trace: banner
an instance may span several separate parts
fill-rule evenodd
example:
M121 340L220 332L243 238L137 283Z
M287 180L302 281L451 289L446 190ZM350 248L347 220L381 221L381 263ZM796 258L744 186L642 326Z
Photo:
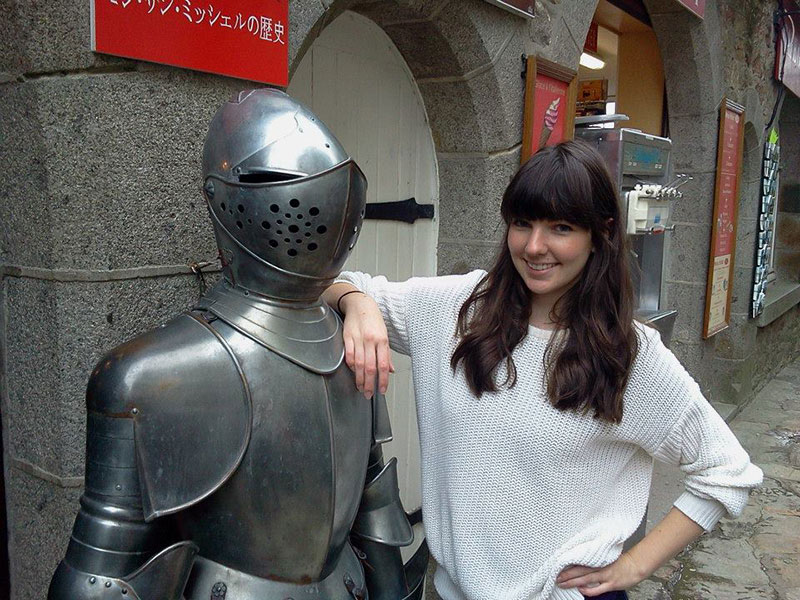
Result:
M288 85L288 0L138 0L92 0L92 51L283 86Z

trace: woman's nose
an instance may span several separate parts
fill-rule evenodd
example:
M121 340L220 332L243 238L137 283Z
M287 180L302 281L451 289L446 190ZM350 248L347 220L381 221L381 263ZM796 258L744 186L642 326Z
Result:
M535 224L531 229L525 248L526 253L531 256L544 254L547 250L547 246L544 232L538 227Z

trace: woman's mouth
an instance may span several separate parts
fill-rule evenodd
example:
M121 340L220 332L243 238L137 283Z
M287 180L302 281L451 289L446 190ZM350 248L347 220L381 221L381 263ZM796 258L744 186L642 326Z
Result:
M527 266L532 270L538 272L544 272L549 270L557 265L557 263L532 263L526 261Z

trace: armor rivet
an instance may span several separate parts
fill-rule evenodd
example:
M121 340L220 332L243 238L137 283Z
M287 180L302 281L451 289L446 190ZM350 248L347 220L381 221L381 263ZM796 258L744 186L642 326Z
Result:
M110 581L107 581L105 584L105 586L106 588L110 588L112 584Z
M208 180L210 181L207 181L204 187L205 190L207 195L212 200L215 194L215 189L212 181Z
M116 484L115 487L115 489L119 491L122 490L122 486L120 484Z
M139 413L139 409L134 407L131 412L135 415Z
M89 578L89 583L92 584L96 583L96 577L93 576Z
M127 589L123 588L121 592L124 596L125 595L128 593Z

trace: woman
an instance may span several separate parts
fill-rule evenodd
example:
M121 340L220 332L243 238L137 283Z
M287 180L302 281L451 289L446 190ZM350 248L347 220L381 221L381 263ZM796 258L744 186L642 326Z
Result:
M354 370L357 386L369 397L376 385L384 392L392 369L388 346L411 356L421 444L423 513L429 547L439 566L433 582L443 600L625 598L624 590L645 578L725 514L738 515L746 503L749 488L759 484L762 476L691 378L661 342L657 331L635 323L624 230L613 185L600 155L584 143L568 142L541 150L518 171L504 194L500 212L507 228L505 243L490 271L393 283L359 273L346 273L324 293L325 300L345 315L344 332L347 364ZM628 552L620 555L623 542L636 530L647 504L653 457L681 466L686 475L686 490L660 524Z

